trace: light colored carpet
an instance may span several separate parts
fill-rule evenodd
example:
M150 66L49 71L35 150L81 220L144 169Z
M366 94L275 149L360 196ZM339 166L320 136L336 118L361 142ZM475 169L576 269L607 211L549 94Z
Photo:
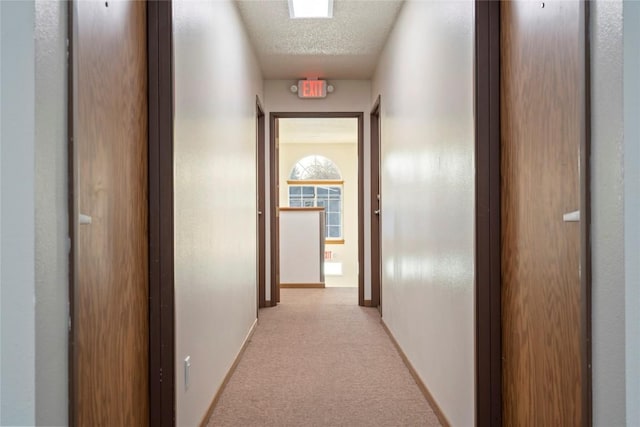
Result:
M258 326L235 372L224 390L207 426L440 426L438 420L381 325L377 309L357 307L357 288L327 288L323 289L282 289L280 306L260 310Z

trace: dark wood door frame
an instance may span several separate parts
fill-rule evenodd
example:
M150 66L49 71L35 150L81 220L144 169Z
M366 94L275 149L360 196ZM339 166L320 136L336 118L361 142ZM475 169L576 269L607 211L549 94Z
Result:
M265 283L266 269L265 260L266 252L265 241L266 237L265 202L265 115L260 98L256 96L256 128L257 170L257 207L258 235L257 240L258 246L257 250L258 254L257 277L258 295L258 307L262 308L267 306L266 301L266 294Z
M76 400L75 349L74 341L76 333L75 328L75 283L77 275L76 266L76 248L74 244L77 240L76 219L78 212L75 193L75 181L76 177L75 166L75 149L73 141L74 129L74 110L75 106L73 85L74 81L73 65L75 59L73 54L75 41L74 30L74 24L73 1L68 1L67 6L67 38L68 42L67 53L68 57L67 64L67 160L68 196L67 204L68 212L68 225L70 245L68 264L69 274L69 287L68 291L69 307L68 353L67 357L68 367L68 393L67 418L70 427L75 427Z
M380 123L381 95L378 95L370 114L370 139L371 137L370 153L371 193L370 192L371 209L371 306L381 308L381 254L380 231L381 218L380 183L380 150L381 146Z
M173 87L172 4L171 0L147 2L149 105L149 263L149 311L150 339L149 346L150 426L174 426L176 417L175 394L174 263L174 235L173 128Z
M478 427L502 425L501 274L500 164L500 3L496 1L475 0L475 125L476 147L475 151L476 173L476 251L476 423ZM589 101L590 87L589 64L589 2L582 2L585 9L583 26L586 43L584 55L586 71L585 88L586 95L584 133L581 143L580 169L581 207L581 319L583 426L591 425L592 416L591 347L591 298L590 197L590 106Z
M476 173L476 237L475 263L476 289L476 421L478 427L501 426L502 420L501 276L500 178L500 4L496 1L475 0L475 39L475 89L475 127L476 145L475 149Z
M583 132L583 136L580 142L580 168L581 172L580 185L580 201L581 221L580 225L581 243L580 249L581 271L581 346L582 398L583 406L582 418L584 426L591 426L593 422L592 382L592 288L591 221L591 83L590 11L591 3L583 0L582 5L584 9L582 28L585 44L584 50L585 76L584 86L585 96Z
M276 120L282 118L358 118L358 238L358 305L365 306L364 293L364 169L364 157L363 153L364 147L364 113L360 112L271 112L270 117L270 136L269 140L270 148L270 198L271 232L274 233L277 204L279 195L274 190L277 175L275 169L275 136ZM276 270L280 266L275 266L272 261L270 276L271 284L271 306L277 305L277 299L273 296L278 294L279 288L276 278ZM272 260L277 259L277 252L280 250L272 237L270 250Z
M276 147L276 135L280 132L277 119L280 117L270 113L270 136L269 140L270 146L269 152L270 156L270 192L270 248L271 256L270 260L271 264L270 269L270 304L272 307L277 305L280 300L279 273L279 211L279 180L278 176L279 162L279 151Z

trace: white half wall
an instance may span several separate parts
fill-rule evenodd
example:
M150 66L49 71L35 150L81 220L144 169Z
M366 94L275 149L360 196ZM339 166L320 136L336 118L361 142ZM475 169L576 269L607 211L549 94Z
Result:
M269 160L270 152L269 148L270 128L269 114L273 112L362 112L364 116L363 124L364 184L365 199L364 210L364 220L365 272L364 283L365 299L371 299L370 258L370 218L368 214L371 210L370 203L367 196L370 192L370 133L369 114L373 105L371 98L371 82L367 80L328 80L335 87L335 91L323 99L301 99L289 90L290 86L298 82L293 80L264 80L264 105L266 120L265 139L265 156L267 160L265 171L266 177L265 182L266 224L270 224L270 199ZM266 300L270 300L270 240L269 229L267 225L266 246Z
M475 422L474 207L475 194L474 173L474 3L470 1L406 1L382 55L373 79L371 102L381 94L382 194L381 220L382 226L382 299L383 319L452 426L472 426Z
M623 40L622 1L597 1L591 3L591 147L592 215L592 342L593 426L625 426L625 304L624 251L624 183L623 166L624 162L623 91Z
M35 173L34 169L35 149L34 133L35 121L35 44L34 40L35 10L34 1L1 1L0 6L1 22L0 26L1 86L1 157L0 226L1 231L0 324L0 416L0 425L35 425L35 297L35 208L34 203Z
M173 1L173 28L175 83L174 175L175 195L175 285L177 426L192 426L200 423L256 319L257 303L256 272L257 268L256 137L255 100L262 92L262 76L233 0L218 1ZM185 385L184 360L189 355L191 362L189 388Z
M625 251L625 272L626 288L625 292L626 310L626 421L628 426L640 426L640 223L640 74L640 2L632 1L625 1L623 6L624 32L624 149Z
M282 210L280 214L280 271L281 283L306 284L317 284L321 283L323 255L321 251L324 247L321 240L325 236L321 236L323 212L316 210Z

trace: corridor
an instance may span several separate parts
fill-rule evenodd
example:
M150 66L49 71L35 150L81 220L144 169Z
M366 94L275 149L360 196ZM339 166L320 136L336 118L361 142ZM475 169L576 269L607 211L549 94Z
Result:
M377 309L357 306L357 288L327 288L323 289L281 289L281 302L277 307L260 311L258 324L234 373L224 389L207 426L388 426L392 425L415 426L440 426L438 419L418 387L383 327Z
M474 427L513 426L640 427L640 78L640 1L626 0L326 0L1 0L0 17L0 426L429 426ZM338 133L319 121L307 136L292 131L291 121L339 120L351 123Z

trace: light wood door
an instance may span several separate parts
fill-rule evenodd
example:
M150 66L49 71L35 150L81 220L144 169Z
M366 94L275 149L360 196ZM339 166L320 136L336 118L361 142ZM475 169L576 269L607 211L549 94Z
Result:
M148 290L147 107L146 4L140 1L83 1L73 2L73 113L75 189L74 215L85 214L83 223L76 223L73 334L74 395L72 404L74 424L80 426L144 426L148 424Z
M580 209L580 146L585 134L585 70L584 3L571 0L505 2L501 5L501 143L502 293L503 393L503 422L505 426L577 426L583 423L581 338L580 222L564 222L563 214Z

